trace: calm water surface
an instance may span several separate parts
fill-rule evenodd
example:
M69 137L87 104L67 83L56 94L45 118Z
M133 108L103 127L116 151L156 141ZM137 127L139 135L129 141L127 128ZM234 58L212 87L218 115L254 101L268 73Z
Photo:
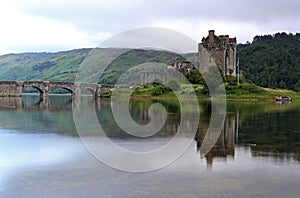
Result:
M79 138L74 124L72 110L72 99L68 96L51 96L48 100L40 101L39 97L31 96L23 96L23 98L0 98L0 197L6 198L75 197L177 197L185 198L208 197L299 197L300 191L300 105L295 102L288 104L280 104L257 102L227 102L227 114L222 132L215 146L204 156L198 151L205 136L210 118L210 102L204 102L200 103L201 115L199 127L193 142L185 153L180 158L170 165L159 170L146 173L131 173L115 170L101 163L90 154ZM92 105L96 108L98 117L106 133L115 143L133 150L144 151L158 147L171 140L176 132L180 118L180 109L176 101L165 101L137 100L131 101L130 112L135 121L140 124L145 124L150 121L148 109L153 102L159 102L165 106L169 113L166 124L155 137L142 140L131 137L118 128L113 119L109 100L102 100L94 101L88 98L86 105ZM92 138L95 132L92 128L89 132ZM110 150L104 151L109 155ZM122 101L118 105L122 107Z

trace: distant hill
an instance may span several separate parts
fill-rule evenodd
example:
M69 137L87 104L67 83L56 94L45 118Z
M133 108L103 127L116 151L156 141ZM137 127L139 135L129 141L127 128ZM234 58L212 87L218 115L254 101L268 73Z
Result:
M75 79L76 73L80 64L91 49L78 49L74 50L54 53L31 53L9 54L0 56L0 80L49 80L58 81L62 80L67 81L72 81Z
M273 35L255 36L252 43L240 44L238 45L237 50L238 55L240 58L240 67L243 71L243 74L246 80L260 86L270 88L280 88L289 89L293 90L300 91L300 33L295 34L277 33Z
M137 49L133 49L123 54L116 59L108 66L101 79L100 78L100 83L107 84L115 84L117 80L124 73L131 68L140 64L153 62L156 63L163 63L167 65L171 65L173 63L177 60L184 60L184 57L178 54L167 51L147 50ZM139 80L139 76L135 76L138 78Z
M82 62L91 50L92 49L75 49L75 50L53 53L31 53L9 54L0 56L0 80L39 80L62 81L74 81L79 67ZM108 66L99 82L106 84L114 84L119 77L125 72L132 67L144 63L151 62L164 63L168 65L172 64L178 59L183 59L180 55L165 51L133 49L120 56L116 59ZM119 50L117 49L100 49L107 53L111 53L111 50Z

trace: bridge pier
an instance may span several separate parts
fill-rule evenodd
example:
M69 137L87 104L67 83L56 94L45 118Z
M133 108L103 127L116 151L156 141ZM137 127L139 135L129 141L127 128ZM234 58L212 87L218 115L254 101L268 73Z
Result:
M72 93L72 98L76 98L76 97L80 96L80 91L81 93L80 87L76 82L74 85L75 87L73 92Z
M23 81L16 81L16 91L15 92L17 97L21 97L22 96L23 86Z
M44 99L46 99L48 96L48 92L44 91L40 93L40 97Z

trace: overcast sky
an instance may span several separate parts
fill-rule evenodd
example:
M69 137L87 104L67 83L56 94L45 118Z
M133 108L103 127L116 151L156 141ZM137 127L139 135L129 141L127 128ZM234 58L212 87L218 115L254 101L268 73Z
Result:
M208 29L215 29L217 35L228 34L232 37L237 37L239 43L243 43L247 41L251 41L255 35L270 34L278 32L300 32L300 0L272 0L268 1L256 0L142 0L5 0L0 2L0 54L23 52L59 51L87 47L95 47L107 38L123 31L141 27L161 27L168 28L182 32L196 41L200 43L202 37L207 35Z

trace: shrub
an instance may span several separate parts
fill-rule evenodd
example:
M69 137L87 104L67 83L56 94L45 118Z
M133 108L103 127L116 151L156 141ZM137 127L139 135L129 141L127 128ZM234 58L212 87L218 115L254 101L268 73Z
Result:
M229 75L230 76L226 76L226 78L227 82L231 85L236 85L237 83L237 78L235 76Z
M196 69L192 69L187 76L187 80L188 79L190 83L195 84L204 84L204 81L202 76L198 70Z
M161 95L170 91L170 89L166 86L162 84L158 84L160 85L155 86L152 92L151 93L152 96L157 96Z

